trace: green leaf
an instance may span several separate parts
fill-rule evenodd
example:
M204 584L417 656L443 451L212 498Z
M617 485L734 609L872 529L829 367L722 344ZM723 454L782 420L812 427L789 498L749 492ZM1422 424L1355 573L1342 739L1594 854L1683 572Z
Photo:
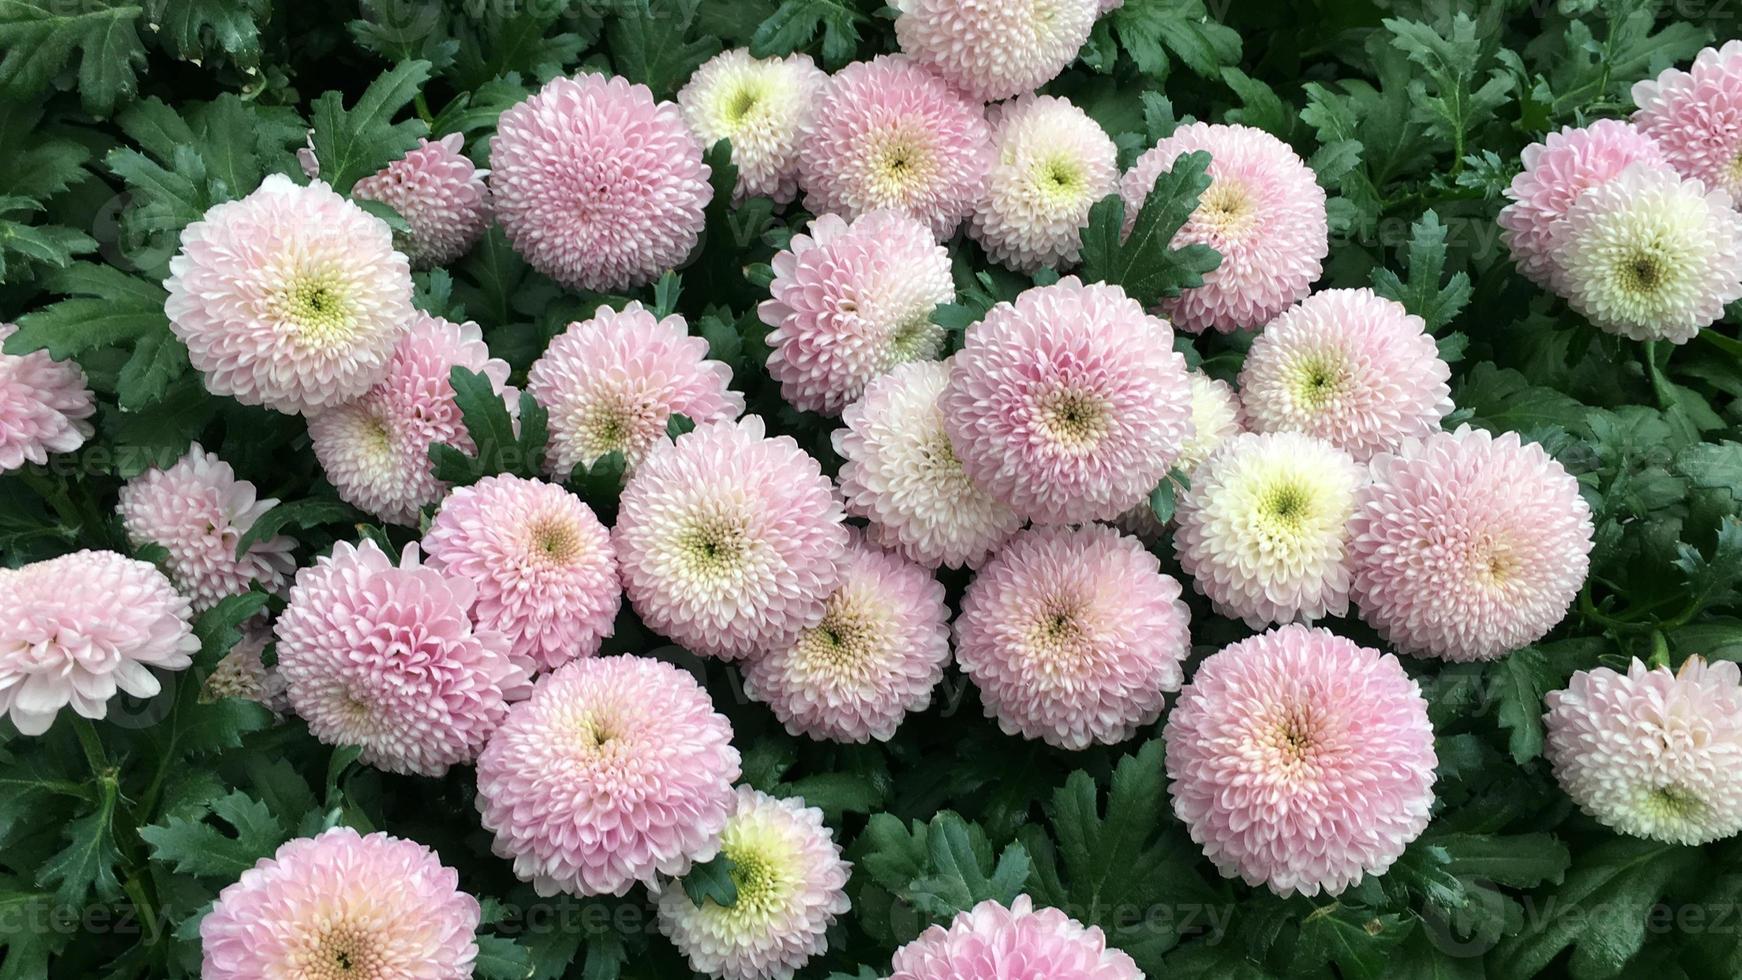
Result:
M1410 920L1396 914L1381 915L1336 901L1312 911L1302 920L1294 954L1294 969L1302 970L1328 963L1335 964L1341 976L1353 980L1380 980L1388 975L1387 969L1392 953L1412 928Z
M785 56L810 45L821 31L822 36L821 53L824 66L833 71L851 61L861 40L857 25L862 17L847 0L785 0L755 32L750 43L751 54L758 58Z
M1222 68L1240 63L1242 47L1239 34L1211 18L1202 0L1126 0L1125 4L1110 15L1112 29L1141 72L1158 79L1166 78L1170 67L1169 51L1195 73L1205 78L1216 79Z
M162 400L172 383L179 379L190 367L186 346L171 332L166 321L162 328L138 337L131 355L118 376L117 391L120 407L126 411L137 411Z
M238 65L251 66L259 62L259 24L270 16L268 0L147 0L152 22L158 26L158 37L172 55L186 61L203 61L219 51L228 54Z
M241 626L265 608L270 598L266 592L253 591L237 595L228 596L201 614L194 624L194 631L201 641L200 658L210 661L234 648L241 636Z
M1706 489L1727 491L1733 500L1742 501L1742 443L1731 441L1697 443L1686 447L1677 454L1674 463L1675 470L1685 476L1693 486Z
M721 42L716 38L707 36L686 40L702 0L667 0L656 7L628 5L611 20L606 30L607 43L618 73L632 81L647 85L657 97L670 97L699 65L721 49Z
M321 178L341 194L347 194L359 179L369 176L400 157L415 146L418 138L429 134L424 121L414 118L395 123L391 120L415 99L430 74L430 63L416 60L400 63L370 84L351 109L344 108L341 93L330 90L315 100L311 116L313 148L321 166Z
M326 524L352 524L364 519L364 515L353 507L335 498L307 498L303 500L280 502L260 516L238 539L235 550L236 557L240 559L255 545L271 538L288 528L306 529Z
M141 827L138 834L150 846L153 859L170 864L179 873L222 879L233 879L256 864L260 858L270 856L289 836L289 831L267 805L238 790L234 790L208 804L203 813L195 817L172 817L162 823ZM222 824L212 822L208 817L214 817Z
M1427 839L1447 855L1447 870L1460 877L1487 880L1515 888L1532 888L1547 883L1559 883L1571 864L1571 856L1565 844L1551 834L1535 833L1496 836L1492 835L1452 833L1435 835Z
M942 811L927 823L916 821L905 827L897 817L881 813L872 816L863 836L870 848L862 861L867 872L882 888L936 919L944 920L989 898L1007 904L1024 891L1031 867L1030 857L1022 844L1011 844L996 856L983 828L950 811Z
M1510 731L1508 746L1514 761L1522 764L1541 755L1544 741L1543 716L1543 697L1564 679L1553 667L1540 649L1527 647L1500 660L1492 667L1493 679L1497 692L1496 710L1500 726Z
M1379 295L1395 300L1426 321L1428 332L1437 332L1451 322L1468 303L1473 293L1471 281L1467 273L1457 272L1442 284L1446 255L1446 229L1434 210L1427 210L1412 226L1405 268L1410 276L1406 285L1393 270L1376 267L1371 276L1374 289Z
M105 0L83 0L76 4L60 4L44 0L0 0L0 101L28 102L45 94L58 73L73 60L78 64L77 88L86 111L101 118L110 115L118 103L132 96L138 87L137 69L146 60L137 25L144 11L140 4Z
M1401 19L1385 19L1382 24L1393 36L1392 44L1426 72L1428 79L1412 81L1410 89L1418 104L1418 117L1437 135L1454 146L1454 156L1461 159L1467 136L1494 116L1494 110L1506 102L1514 83L1512 76L1491 62L1498 45L1499 18L1497 9L1485 12L1480 23L1460 10L1449 20L1450 34L1441 34L1433 25ZM1478 73L1484 64L1490 64L1487 78L1478 85Z
M506 472L533 479L541 474L545 445L548 439L548 416L529 395L522 394L518 407L533 409L519 431L503 397L487 375L456 365L450 370L450 383L474 450L473 456L452 445L434 445L429 450L437 478L458 485L468 485L487 476Z
M735 866L728 856L721 854L713 860L695 865L681 880L682 888L693 904L700 908L709 900L721 907L732 907L738 900L738 887L733 875Z
M627 461L622 452L614 450L589 464L577 464L567 482L570 488L597 512L614 514L617 500L626 479Z
M37 884L54 889L56 901L65 907L82 907L93 888L103 899L114 899L122 891L114 869L122 857L114 838L113 825L117 800L117 789L112 778L104 782L97 809L67 824L63 833L69 844L48 859L37 871Z
M1498 432L1527 430L1548 426L1574 427L1585 418L1585 407L1567 395L1552 389L1534 385L1518 371L1483 362L1474 366L1457 384L1454 394L1455 403L1472 413L1470 420L1473 424Z
M1082 233L1082 266L1085 279L1121 285L1127 293L1147 307L1168 296L1202 285L1204 275L1219 266L1222 258L1209 246L1194 243L1178 250L1170 247L1175 235L1197 208L1199 198L1212 181L1206 170L1211 160L1207 152L1196 151L1179 156L1170 170L1159 175L1139 211L1128 236L1122 233L1126 210L1120 194L1109 195L1091 208L1088 225Z
M508 938L486 934L476 936L478 954L475 964L475 975L483 980L529 980L534 976L535 968L532 951Z
M41 980L50 976L49 959L69 937L56 934L54 929L19 927L26 923L49 923L55 911L55 900L52 894L27 887L20 880L7 875L0 875L0 918L17 925L0 930L0 947L6 951L0 959L0 980Z
M1699 874L1705 863L1701 850L1618 836L1585 853L1558 890L1538 903L1544 914L1528 917L1521 932L1502 941L1489 958L1490 976L1506 980L1534 977L1571 946L1571 975L1583 978L1618 977L1644 942L1648 914L1674 882Z
M1687 602L1681 618L1683 622L1712 606L1742 601L1737 589L1742 583L1742 520L1728 518L1720 525L1710 558L1706 557L1699 549L1685 542L1678 543L1674 564L1685 576Z

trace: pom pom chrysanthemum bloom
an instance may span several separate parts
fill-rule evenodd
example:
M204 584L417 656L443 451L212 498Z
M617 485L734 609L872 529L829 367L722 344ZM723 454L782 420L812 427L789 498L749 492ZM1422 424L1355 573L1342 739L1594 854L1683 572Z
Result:
M45 350L19 355L0 353L0 473L20 468L27 462L46 465L50 453L66 453L79 448L95 431L88 419L95 413L95 403L82 370L75 362L54 361ZM0 322L0 346L16 332L16 325Z
M1211 378L1198 369L1189 372L1192 401L1192 436L1187 439L1174 463L1173 471L1183 475L1189 483L1198 466L1228 439L1245 430L1243 409L1234 389L1225 382ZM1116 523L1124 530L1148 539L1159 536L1164 530L1149 502L1145 498L1121 516Z
M848 742L890 739L907 713L925 709L950 657L948 612L944 588L929 571L898 556L871 547L855 536L837 590L829 597L821 622L802 631L793 643L770 650L745 665L745 693L767 704L792 734Z
M1241 619L1254 628L1295 619L1309 620L1347 612L1350 577L1347 552L1348 526L1364 470L1345 452L1321 440L1299 433L1237 434L1197 469L1179 507L1175 546L1182 567L1221 614Z
M505 385L511 368L505 362L491 357L477 323L459 324L420 313L392 357L385 377L360 398L324 411L308 421L309 432L316 458L342 499L387 521L415 526L421 507L438 502L447 486L435 477L429 449L440 442L469 452L475 449L455 399L450 377L453 366L485 374L503 395L511 411L517 411L516 393Z
M731 878L737 890L736 902L725 908L706 898L699 907L676 882L662 887L657 899L660 927L698 973L727 980L789 980L809 959L827 949L827 929L851 907L845 891L851 865L844 861L820 810L793 799L779 799L745 786L736 791L735 809L723 833L719 852L732 862Z
M1685 343L1723 315L1724 305L1742 297L1742 219L1721 191L1709 191L1697 180L1680 178L1673 173L1636 165L1602 186L1587 190L1569 209L1562 234L1557 239L1563 293L1570 305L1600 328L1634 340Z
M444 501L422 542L430 566L476 584L479 593L471 615L480 628L503 631L513 640L513 653L543 669L554 669L572 659L596 653L603 639L611 634L621 600L621 586L609 533L584 502L558 485L501 474L453 491Z
M1007 907L991 899L957 915L948 927L937 924L895 952L890 980L1143 980L1144 975L1126 953L1108 947L1103 932L1097 927L1086 927L1055 908L1035 908L1029 895L1020 895Z
M964 348L956 355L941 403L951 443L971 480L1037 523L1061 524L1113 519L1145 497L1167 473L1192 432L1190 386L1183 358L1172 349L1173 332L1165 321L1149 315L1117 286L1083 284L1073 276L1053 285L1027 290L1012 303L1000 303L968 331Z
M515 873L546 897L561 891L578 895L625 894L635 882L654 882L658 874L683 875L694 862L713 859L735 800L732 784L740 774L740 756L730 743L732 730L691 675L670 664L645 658L615 656L577 660L542 679L529 700L517 706L477 762L478 804L484 828L495 834L494 853L513 862Z
M828 77L806 54L798 53L782 58L756 59L745 48L721 52L699 67L676 97L690 128L705 147L729 139L734 163L739 173L734 195L737 202L753 196L768 196L779 202L791 201L796 192L799 147L813 108L828 86Z
M164 564L179 591L190 598L195 613L208 609L225 597L245 593L255 581L271 592L280 592L295 569L292 539L278 534L256 542L239 558L236 553L238 543L260 517L279 503L275 498L257 499L254 483L237 479L230 465L196 444L169 469L152 469L130 480L119 492L119 512L128 535L135 545L157 544L167 552Z
M793 642L800 630L818 624L839 579L849 540L842 509L832 483L789 436L767 437L761 417L750 416L741 421L703 425L654 451L623 490L614 535L628 598L648 626L695 652L734 660Z
M1238 876L1250 885L1266 884L1275 894L1337 895L1367 874L1382 874L1428 824L1437 762L1426 702L1395 656L1363 647L1321 629L1290 625L1234 644L1204 660L1182 692L1165 725L1166 763L1174 811L1224 876Z
M473 761L507 713L510 702L525 697L530 688L527 667L511 658L509 638L497 631L475 629L470 618L475 585L420 564L416 546L409 547L398 566L371 540L358 547L340 541L332 553L299 572L286 609L276 622L278 664L297 714L307 721L312 735L326 744L360 746L364 762L390 772L440 776L452 765Z
M798 235L773 260L772 298L759 305L759 317L773 329L766 339L772 349L766 364L771 377L781 384L783 397L798 409L833 415L862 394L868 382L900 363L937 357L944 343L944 329L930 319L935 308L955 298L949 251L937 244L924 224L904 214L887 210L868 213L850 224L834 214L815 218L807 235Z
M9 713L13 723L24 735L40 735L50 727L60 709L69 705L82 718L100 719L106 716L108 700L119 690L140 699L157 695L161 684L150 668L177 671L187 668L201 641L191 633L191 605L154 566L107 551L83 551L13 569L0 568L0 712Z
M224 889L199 926L203 950L201 980L467 980L472 977L478 950L474 935L482 916L478 901L458 889L458 875L424 845L377 832L364 836L349 827L336 827L318 836L291 840Z
M1632 122L1660 145L1667 159L1680 173L1726 192L1734 203L1742 207L1742 40L1730 40L1717 48L1708 47L1698 54L1690 70L1668 68L1656 78L1635 82L1631 94L1638 107Z
M536 95L502 113L491 151L490 188L496 213L512 245L535 269L574 289L616 290L648 283L684 260L699 239L712 190L701 147L688 128L676 103L656 103L650 90L619 77L589 74L551 79Z
M982 108L970 103L943 81L904 56L881 56L871 61L852 64L835 75L813 118L800 152L800 179L809 209L816 213L837 213L848 220L882 208L901 210L925 222L939 240L949 237L980 201L994 153Z
M700 424L737 417L744 409L743 395L729 389L731 370L725 364L708 358L709 346L703 338L690 336L682 316L658 318L634 301L620 311L602 305L591 319L567 325L529 370L527 390L548 412L551 439L547 464L553 475L565 479L578 464L590 465L608 453L623 452L631 473L654 446L666 439L668 419L679 413Z
M1635 658L1625 675L1605 667L1575 673L1566 689L1546 695L1546 754L1562 787L1582 810L1618 832L1673 844L1697 846L1742 833L1742 672L1735 663L1693 657L1674 673L1666 666L1651 670Z
M1295 431L1317 436L1364 462L1375 453L1395 448L1405 439L1439 431L1440 420L1453 409L1448 383L1450 372L1423 320L1397 303L1363 288L1327 290L1313 295L1273 320L1252 343L1239 378L1240 396L1248 425L1256 432Z
M1160 174L1170 169L1180 155L1198 150L1209 151L1211 184L1201 197L1197 208L1173 240L1174 247L1200 243L1214 248L1222 257L1220 266L1204 276L1204 284L1162 304L1164 310L1177 327L1194 333L1209 328L1225 332L1259 327L1306 295L1320 275L1329 244L1325 193L1308 167L1288 145L1268 133L1248 126L1195 123L1183 126L1140 157L1121 182L1129 228Z
M897 38L903 52L930 68L969 96L985 103L1030 93L1058 75L1086 43L1099 13L1099 0L984 0L970 4L955 0L895 0Z
M1564 231L1566 214L1578 197L1592 187L1608 182L1635 163L1667 170L1669 166L1656 142L1622 120L1602 119L1580 128L1566 127L1523 149L1521 157L1524 169L1514 178L1505 192L1511 203L1502 209L1497 220L1519 272L1544 287L1558 290L1561 277L1556 245L1558 236Z
M420 145L378 173L358 181L353 190L353 197L387 203L404 218L410 232L398 241L415 269L442 266L461 258L482 237L492 219L485 174L461 153L463 136L455 132L436 141L420 140Z
M984 246L990 258L1019 271L1032 272L1044 267L1075 265L1081 250L1081 232L1093 204L1118 189L1117 148L1098 123L1067 100L1046 95L1021 99L994 109L997 158L988 176L986 196L971 219L970 234Z
M1440 433L1373 461L1371 483L1362 489L1350 527L1353 594L1364 618L1401 651L1457 661L1493 660L1540 638L1561 620L1585 578L1594 537L1590 514L1575 478L1537 444L1523 444L1514 432L1498 436L1463 425L1454 433Z
M1039 739L1069 750L1122 741L1159 716L1166 691L1177 690L1182 680L1181 663L1189 651L1188 613L1177 581L1161 572L1158 560L1135 539L1099 524L1076 529L1039 528L1019 533L975 576L964 596L956 625L958 662L980 691L987 715L996 719L1006 733Z
M394 349L414 317L409 260L394 250L390 226L319 182L303 187L276 173L246 198L217 205L182 233L180 253L171 260L165 309L174 332L187 346L191 365L202 373L209 391L286 413L311 412L359 396L382 377Z
M870 539L928 567L977 565L1023 524L1021 516L971 482L951 446L939 402L949 377L949 362L926 361L902 365L869 384L863 397L843 411L844 427L833 434L834 449L845 461L838 476L848 512L867 519Z

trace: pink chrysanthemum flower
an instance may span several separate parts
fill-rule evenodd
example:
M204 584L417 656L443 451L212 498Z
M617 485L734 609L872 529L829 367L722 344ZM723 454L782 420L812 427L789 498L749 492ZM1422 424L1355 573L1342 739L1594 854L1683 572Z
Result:
M734 905L725 908L706 898L699 907L676 882L660 887L657 894L659 925L696 972L725 980L789 980L797 969L828 948L827 931L851 906L845 892L850 868L818 808L806 807L801 799L779 799L748 787L736 790L735 809L722 835L720 853L732 862L731 877L738 891Z
M1345 450L1362 463L1379 452L1395 449L1405 439L1440 431L1440 420L1454 409L1447 382L1451 374L1422 318L1409 313L1401 304L1362 288L1328 290L1314 294L1276 318L1257 336L1248 353L1238 383L1248 425L1256 432L1295 431L1314 435Z
M1603 185L1588 190L1569 208L1562 233L1557 238L1562 293L1571 307L1600 328L1638 341L1662 340L1684 344L1723 315L1725 305L1742 297L1742 219L1722 191L1709 191L1697 179L1684 179L1671 172L1635 165Z
M1233 388L1225 382L1211 378L1198 369L1189 372L1192 402L1191 414L1193 434L1183 445L1171 471L1183 475L1189 483L1198 466L1228 439L1246 430L1243 408ZM1146 498L1119 517L1115 523L1122 529L1147 540L1159 537L1166 528L1157 520L1149 502Z
M589 320L567 325L529 370L527 390L549 414L550 444L546 466L555 477L566 478L578 464L589 465L610 452L623 452L631 472L655 445L666 440L668 419L679 413L700 424L737 417L744 409L744 396L730 389L731 371L727 365L708 358L709 348L704 338L690 336L682 316L657 317L633 301L620 312L602 305Z
M1159 716L1166 692L1178 689L1183 679L1181 663L1190 651L1189 612L1181 598L1181 586L1138 541L1100 524L1075 529L1037 528L1017 534L972 580L963 598L956 628L958 662L980 691L987 716L996 719L1003 731L1071 750L1122 741Z
M1197 243L1212 246L1222 257L1221 266L1204 276L1204 284L1162 304L1163 310L1178 328L1194 333L1210 328L1224 332L1258 328L1305 296L1320 275L1329 244L1325 194L1309 168L1289 146L1267 132L1248 126L1199 123L1183 126L1140 157L1121 182L1128 230L1159 175L1185 153L1201 150L1211 153L1211 186L1203 193L1196 211L1174 238L1174 247Z
M1566 127L1523 149L1521 157L1524 169L1513 179L1505 194L1510 202L1499 214L1498 223L1519 272L1545 288L1558 289L1561 276L1556 241L1563 231L1565 215L1579 196L1590 188L1608 182L1634 163L1662 169L1670 167L1656 142L1622 120L1602 119L1583 127Z
M476 590L471 582L420 564L416 545L408 547L398 566L371 540L358 547L340 541L331 554L298 572L286 609L276 622L278 664L296 713L307 721L311 733L324 744L360 746L362 761L388 772L441 776L450 766L473 761L507 713L510 702L524 698L531 689L527 666L511 657L509 637L493 630L475 629L470 618Z
M986 195L972 217L969 232L984 247L991 259L1018 271L1033 272L1041 268L1073 266L1080 255L1081 233L1092 205L1118 189L1117 148L1098 123L1068 100L1049 96L1028 96L992 108L997 159L988 175Z
M178 590L191 599L193 612L205 611L227 596L245 593L255 581L274 593L281 591L296 567L292 552L296 542L280 534L255 543L238 559L236 546L257 520L279 502L274 498L257 499L254 483L237 479L230 465L196 444L169 469L151 469L129 481L120 491L118 511L133 545L157 544L167 550L166 569Z
M970 97L986 103L1030 93L1055 77L1073 60L1088 38L1099 13L1099 0L992 0L967 4L956 0L896 0L896 36L903 52L932 70Z
M558 485L501 474L453 491L445 500L421 542L430 566L476 584L479 593L472 615L479 628L502 631L512 639L514 655L548 671L574 658L593 655L611 632L621 603L621 586L609 532L584 502Z
M1593 525L1575 478L1537 444L1523 444L1514 432L1498 436L1463 425L1454 433L1440 433L1372 461L1372 482L1361 490L1349 528L1353 595L1364 618L1400 651L1455 661L1493 660L1539 639L1559 622L1584 581L1593 544Z
M791 734L845 742L888 741L908 713L925 710L950 658L948 615L944 588L928 570L867 544L855 533L838 586L827 601L821 621L802 631L792 644L772 649L747 663L744 670L745 694L767 704Z
M1692 657L1675 673L1666 666L1651 670L1635 658L1625 675L1605 667L1576 672L1566 689L1547 694L1546 753L1561 786L1583 811L1619 833L1685 846L1702 845L1742 833L1742 672L1736 663Z
M740 774L740 754L731 746L732 729L691 675L668 663L639 657L615 656L574 661L542 679L529 700L517 706L477 761L478 805L484 828L495 834L494 853L513 862L515 875L533 883L539 894L623 895L637 882L654 883L657 874L681 876L695 863L714 859L735 800L732 784Z
M1254 629L1297 619L1306 621L1347 612L1350 581L1348 553L1349 523L1365 471L1345 452L1321 440L1298 432L1235 435L1197 469L1178 507L1175 549L1182 567L1220 614L1241 619Z
M1173 350L1173 333L1166 321L1149 315L1117 286L1083 283L1071 276L1053 285L1024 291L1013 304L1001 303L968 330L964 347L955 357L941 402L949 439L971 480L1036 523L1064 524L1112 519L1144 499L1169 471L1191 433L1191 390L1183 358Z
M903 362L936 358L943 348L944 329L930 319L937 306L953 301L955 294L949 253L920 221L899 212L873 211L850 223L833 214L812 220L809 235L797 235L773 260L772 298L759 305L759 317L771 328L767 366L770 376L780 384L783 397L798 409L837 416L845 405L859 397L872 379Z
M1639 108L1632 117L1635 125L1659 144L1667 158L1679 173L1726 192L1735 204L1742 207L1742 40L1731 39L1718 48L1707 47L1697 55L1690 70L1668 68L1656 78L1635 82L1631 95Z
M933 926L894 954L890 980L1143 980L1144 975L1126 953L1108 947L1103 932L1097 927L1086 927L1055 908L1035 908L1029 895L1020 895L1007 908L991 899L957 915L949 927Z
M378 832L363 836L350 827L336 827L315 837L291 840L225 888L200 923L203 980L412 980L470 980L478 952L474 935L481 918L480 904L458 888L459 876L424 845Z
M188 346L190 364L202 373L209 391L285 413L312 412L359 396L383 376L392 352L414 317L409 262L393 246L390 226L317 181L303 188L275 173L246 198L217 205L182 233L180 253L171 259L165 310L174 333Z
M1249 885L1265 884L1276 894L1337 895L1368 874L1383 874L1429 822L1437 760L1426 702L1395 656L1364 647L1322 629L1288 625L1226 647L1201 663L1170 713L1165 727L1166 765L1174 811L1225 877L1240 877Z
M552 79L535 95L502 113L492 146L490 184L496 213L512 245L535 269L574 289L617 290L649 283L684 260L697 243L712 194L709 168L676 103L656 103L650 89L619 77L587 74Z
M705 147L724 139L730 141L733 162L739 172L733 199L738 203L749 197L766 196L784 204L796 195L799 149L815 105L829 84L828 75L816 66L808 54L798 53L782 58L756 59L744 48L723 51L700 66L676 97L689 127Z
M187 669L201 642L191 633L191 605L154 566L108 551L83 551L13 569L0 568L0 713L8 713L21 734L33 736L46 732L61 709L70 705L76 714L89 719L105 718L108 700L120 691L141 699L157 695L161 684L150 668L172 671Z
M379 201L393 207L405 220L410 232L397 242L415 269L446 265L464 256L486 231L492 218L485 171L479 170L462 152L464 137L456 132L433 142L423 138L417 147L376 174L358 181L352 191L354 198Z
M767 437L761 417L702 425L650 454L622 492L614 538L629 600L648 626L697 653L731 659L755 655L792 642L801 629L817 625L839 580L849 541L841 505L831 481L790 436Z
M951 446L939 401L949 379L950 362L927 361L904 364L869 384L862 398L843 411L844 427L833 434L834 449L845 460L838 477L848 513L867 519L869 539L929 568L977 566L1024 523L1021 516L971 482Z
M46 465L49 453L68 453L80 447L95 431L88 419L95 413L95 403L81 368L73 361L54 361L45 350L19 355L0 353L0 473L21 468L27 462ZM16 332L16 325L0 322L0 346Z
M333 407L308 420L314 454L342 499L389 522L416 526L421 508L438 502L448 486L435 478L429 451L434 444L448 444L469 453L475 449L456 402L449 374L455 365L487 375L513 411L518 411L517 393L505 384L511 368L503 361L491 357L477 323L459 324L419 312L390 360L386 375L361 398Z
M836 74L808 127L800 153L800 176L808 209L817 214L836 213L849 220L885 207L905 212L925 222L939 240L949 237L980 201L994 153L983 111L911 59L886 54L870 61L853 63Z

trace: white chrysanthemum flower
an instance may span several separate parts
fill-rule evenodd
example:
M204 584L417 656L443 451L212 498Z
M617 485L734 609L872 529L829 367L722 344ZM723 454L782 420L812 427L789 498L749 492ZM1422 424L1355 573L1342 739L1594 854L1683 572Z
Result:
M997 159L988 176L986 195L971 220L969 231L995 261L1024 272L1076 264L1080 253L1081 233L1093 204L1118 189L1117 148L1098 123L1067 99L1033 95L992 109Z
M939 400L949 378L950 361L907 363L870 383L863 397L843 411L844 427L833 434L834 450L846 460L838 476L848 512L869 520L868 537L927 567L978 565L1024 523L1020 515L971 482L949 441Z
M706 898L699 907L676 883L661 887L658 896L659 927L686 956L693 970L724 980L789 980L800 966L827 948L827 929L851 907L845 891L851 865L844 861L820 810L795 799L779 799L745 786L737 789L737 806L722 835L720 853L732 863L731 877L738 893L735 903L725 908Z
M1726 193L1658 169L1636 165L1606 184L1588 190L1569 208L1560 240L1564 293L1570 305L1602 329L1639 341L1660 340L1684 344L1723 315L1724 305L1742 297L1742 215L1731 209Z
M781 58L756 59L744 48L723 51L702 65L678 94L677 101L692 132L708 147L723 139L731 141L732 159L739 171L734 200L765 195L781 202L791 201L797 190L798 151L813 108L829 80L808 55L800 53Z
M1348 558L1349 523L1364 472L1347 453L1319 439L1297 433L1236 435L1199 468L1180 504L1175 545L1181 565L1221 614L1241 619L1254 628L1347 613L1351 573Z

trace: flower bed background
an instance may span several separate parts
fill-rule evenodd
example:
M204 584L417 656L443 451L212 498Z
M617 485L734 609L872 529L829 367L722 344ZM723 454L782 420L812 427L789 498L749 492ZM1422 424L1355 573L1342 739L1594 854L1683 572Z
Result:
M660 977L1197 977L1734 976L1742 973L1742 622L1742 44L1742 8L1716 2L1213 4L1192 0L884 5L835 0L0 2L0 322L0 673L0 977L257 977L305 956L303 976ZM993 966L975 933L1021 951Z

